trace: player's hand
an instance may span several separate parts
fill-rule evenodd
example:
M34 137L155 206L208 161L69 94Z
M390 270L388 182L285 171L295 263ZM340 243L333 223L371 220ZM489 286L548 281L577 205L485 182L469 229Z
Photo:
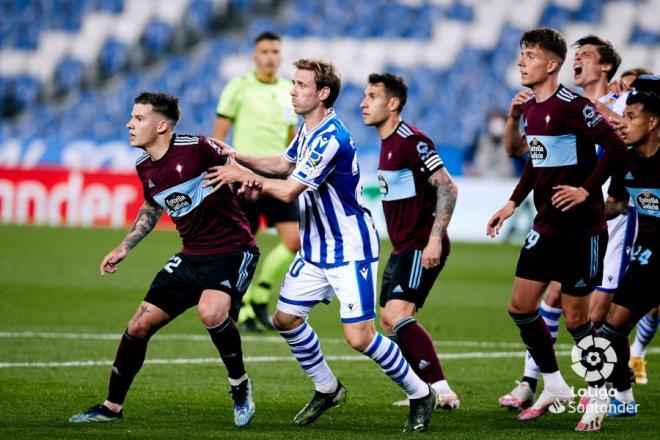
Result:
M112 251L104 257L100 265L100 272L103 277L106 274L111 274L117 272L117 266L126 256L128 252L121 246Z
M487 236L494 238L498 234L502 227L504 223L508 218L512 216L515 211L516 207L513 201L509 200L507 203L490 218L487 224Z
M239 183L243 184L244 183L255 179L254 175L235 161L228 158L226 164L217 166L210 167L208 174L203 178L207 181L202 186L205 188L211 186L212 189L211 193L216 191L226 184Z
M611 125L617 135L622 139L624 138L624 132L627 127L627 123L625 119L621 116L615 113L611 114L613 115L608 115L607 118L608 123Z
M620 80L613 80L608 86L609 90L614 93L618 95L620 95L629 90L630 90L630 87L624 82Z
M241 197L248 201L253 202L257 201L259 199L261 192L263 188L263 181L255 177L255 178L244 181L240 188L237 190L236 194Z
M522 105L534 94L528 89L524 89L516 94L512 100L510 106L508 116L512 117L515 120L519 120L522 114Z
M225 156L234 158L237 154L235 150L230 145L223 141L215 138L210 137L212 138L208 138L208 140L219 147L222 152Z
M431 269L439 265L441 260L442 248L442 242L441 237L434 236L429 238L429 240L422 253L422 266L426 269Z
M567 185L557 185L552 188L556 191L551 200L552 204L557 208L565 212L582 203L588 198L589 194L583 187L574 187Z

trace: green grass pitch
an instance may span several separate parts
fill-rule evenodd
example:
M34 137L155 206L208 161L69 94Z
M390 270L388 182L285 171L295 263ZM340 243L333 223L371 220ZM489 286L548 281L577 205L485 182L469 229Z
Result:
M155 231L135 248L113 276L99 277L98 263L121 240L125 231L36 228L4 226L0 229L0 439L189 438L283 438L290 439L399 438L408 410L390 405L403 397L401 391L370 361L363 359L343 342L336 303L318 306L310 316L330 365L349 390L349 402L324 414L312 427L294 427L290 420L314 393L312 385L276 333L244 336L244 354L248 358L247 369L254 382L257 415L250 427L240 431L233 427L226 372L193 308L152 338L145 365L135 380L124 408L124 420L114 424L69 425L69 416L103 400L118 339L157 271L180 246L176 233ZM522 349L516 329L506 311L518 250L516 246L453 243L449 262L418 318L434 336L449 382L462 399L461 409L452 412L436 411L432 419L428 438L584 438L586 434L573 432L579 414L549 414L538 420L524 423L516 420L516 414L498 407L497 400L522 374ZM660 409L660 351L656 339L647 358L650 384L634 387L641 414L631 419L606 419L600 438L657 438ZM561 323L558 345L560 366L569 383L579 388L583 382L570 370L570 338ZM273 245L273 237L259 236L263 253ZM386 257L390 245L383 243L382 255Z

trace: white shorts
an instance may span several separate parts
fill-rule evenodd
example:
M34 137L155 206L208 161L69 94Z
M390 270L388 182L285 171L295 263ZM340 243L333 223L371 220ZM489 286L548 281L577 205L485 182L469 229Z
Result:
M637 214L634 208L629 206L625 215L622 214L608 221L608 243L603 263L603 276L601 284L595 290L606 293L613 293L618 287L619 281L625 272L630 260L632 248L637 234Z
M320 267L302 259L299 253L291 265L283 283L277 306L277 310L291 315L306 318L313 307L320 302L329 304L334 294L340 301L340 318L343 323L353 323L375 319L376 313L376 283L378 267L378 260L350 262L346 265L328 268Z

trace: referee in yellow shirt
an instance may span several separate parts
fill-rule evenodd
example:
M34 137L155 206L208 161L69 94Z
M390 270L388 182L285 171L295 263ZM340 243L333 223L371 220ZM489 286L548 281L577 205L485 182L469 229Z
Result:
M290 92L292 83L277 74L281 61L281 37L274 32L263 32L255 38L253 57L256 66L255 70L230 80L220 95L216 111L217 116L213 130L213 137L222 140L226 139L228 132L232 127L232 145L240 153L253 156L273 156L282 154L296 133L297 117L292 108ZM298 222L299 217L297 202L288 204L263 195L257 203L241 202L254 234L258 231L262 216L268 227L275 227L281 241L261 262L261 271L244 297L244 304L239 316L239 323L243 330L262 331L255 320L268 329L273 329L267 307L269 298L273 288L279 285L300 245Z

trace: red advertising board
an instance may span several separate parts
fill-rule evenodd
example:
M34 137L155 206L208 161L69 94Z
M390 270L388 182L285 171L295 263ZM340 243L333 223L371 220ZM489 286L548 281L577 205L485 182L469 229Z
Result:
M131 225L143 201L142 186L136 174L124 173L98 172L91 173L51 168L40 169L0 169L0 220L6 224L21 224L82 227L106 227L123 228ZM159 226L174 227L171 221L166 214L160 221Z

